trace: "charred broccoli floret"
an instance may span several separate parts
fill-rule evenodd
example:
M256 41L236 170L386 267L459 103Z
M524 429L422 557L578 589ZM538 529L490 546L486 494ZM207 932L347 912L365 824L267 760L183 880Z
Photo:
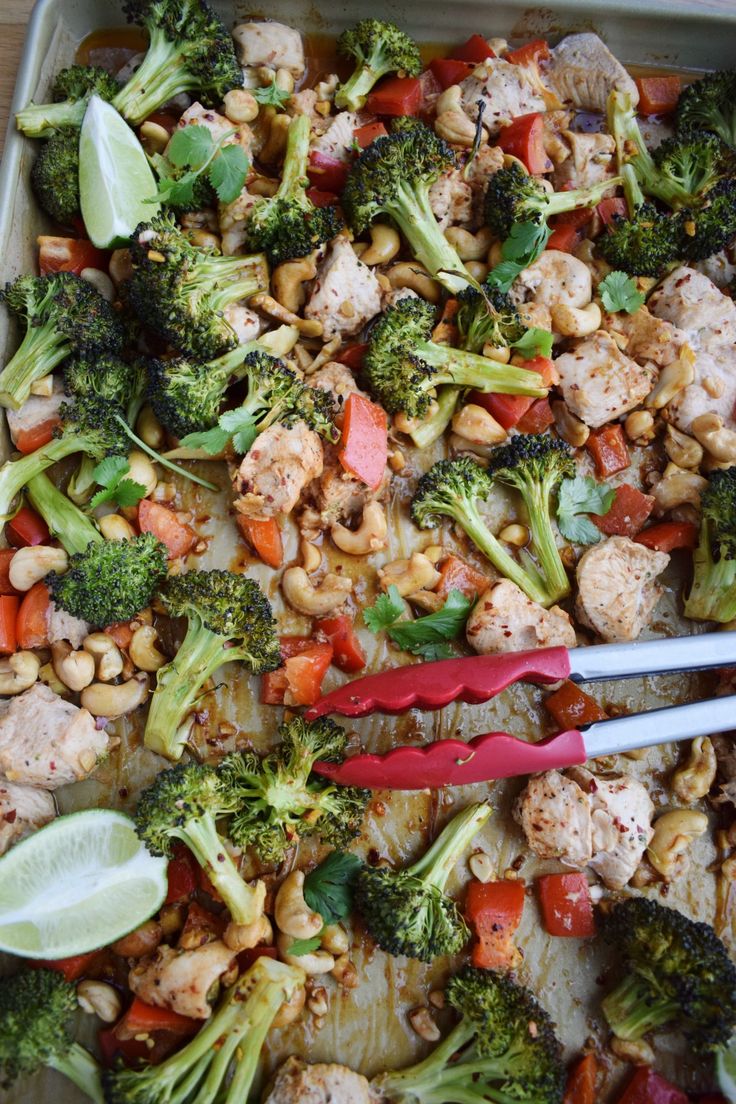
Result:
M56 133L42 145L31 170L31 183L35 194L42 208L57 222L68 227L80 213L79 182L79 130L66 128Z
M226 662L242 662L252 673L262 673L277 668L281 662L280 648L270 604L255 580L222 570L202 571L195 570L166 580L160 596L170 616L187 618L188 624L185 637L174 659L158 671L156 689L151 701L144 741L148 748L171 759L179 759L184 749L191 722L189 717L201 697L204 683Z
M276 750L262 758L251 752L239 752L226 757L219 768L228 792L234 795L237 807L229 825L230 836L239 846L252 848L263 861L277 863L282 860L289 847L301 837L316 834L335 847L343 847L358 834L369 795L368 791L350 787L335 786L311 771L316 760L339 761L345 756L346 732L329 718L307 723L299 716L280 726L281 742Z
M241 346L209 362L179 357L164 359L152 359L148 364L147 397L155 414L164 427L179 438L215 425L228 387L245 374L246 346Z
M679 257L681 245L682 229L679 217L662 213L652 204L645 201L632 165L627 165L622 169L629 206L629 216L614 215L611 226L597 240L598 249L606 261L615 269L634 275L657 277Z
M363 867L357 876L354 899L356 909L370 935L382 949L394 955L404 955L430 963L437 957L459 952L469 937L468 928L456 904L444 891L453 868L490 815L492 809L486 803L469 806L453 818L422 857L415 864L397 871L388 867Z
M227 307L268 287L267 267L263 255L223 257L195 248L177 227L172 216L163 214L138 227L133 236L132 255L134 270L127 286L130 302L141 322L181 351L211 360L237 345L235 333L223 314Z
M352 28L343 32L337 42L338 53L354 60L356 66L350 77L338 87L335 97L336 107L358 112L364 105L369 93L380 78L392 72L417 77L422 69L422 62L418 47L412 39L392 22L368 18L360 21Z
M720 181L708 191L699 205L678 212L678 220L681 231L680 242L681 255L688 261L704 260L725 248L736 236L736 178L727 178Z
M28 275L22 276L6 286L0 297L10 310L25 322L26 331L20 346L0 374L0 405L16 409L29 397L32 384L51 373L58 364L73 353L93 357L121 352L124 336L123 328L113 308L89 282L70 272L60 272L52 275L37 277Z
M485 344L498 348L512 346L522 338L527 329L509 296L498 289L482 285L481 290L469 287L458 294L459 307L454 320L459 332L461 346L471 352L480 354Z
M536 178L526 173L518 163L514 162L510 166L501 169L490 177L484 203L485 222L497 236L503 239L508 237L514 224L526 222L543 223L551 216L579 208L595 206L610 187L618 182L615 177L584 188L548 193Z
M406 239L413 256L452 293L456 293L469 283L462 261L445 237L432 211L428 191L441 174L455 165L454 155L450 147L423 123L377 138L365 149L351 169L342 196L342 205L351 228L357 234L364 232L380 215L387 215L394 221Z
M736 147L736 70L714 72L688 85L682 91L677 104L676 121L678 135L687 137L700 134L705 131L715 134L732 147Z
M371 330L368 349L364 359L364 371L369 390L389 413L403 412L412 417L421 416L430 404L429 392L439 385L448 384L485 391L540 397L548 393L538 373L508 365L503 365L472 353L432 342L431 335L435 315L431 305L418 298L408 298L399 301L387 310Z
M693 582L684 609L686 617L698 620L708 620L726 623L736 618L736 468L722 469L710 473L708 486L701 494L701 519L699 543L693 554Z
M104 1104L98 1063L87 1050L73 1040L70 1022L78 1005L75 986L67 981L60 972L43 969L26 969L19 973L0 980L0 1085L8 1090L19 1077L33 1074L44 1066L55 1069L66 1076L97 1104Z
M530 992L503 974L467 967L450 979L445 991L447 1003L462 1018L446 1038L421 1062L404 1070L382 1073L371 1082L380 1096L393 1104L481 1104L494 1100L503 1104L562 1104L565 1078L562 1050L548 1015Z
M629 1040L640 1039L648 1032L669 1024L681 1026L696 1052L711 1051L728 1041L736 1023L736 969L725 946L708 924L691 920L678 911L643 897L635 897L620 902L605 919L604 938L615 948L617 959L625 964L626 976L603 1000L603 1011L615 1036Z
M334 237L341 229L343 223L334 206L316 207L307 195L308 179L307 174L310 134L310 121L307 115L297 115L291 122L288 129L286 149L280 184L274 196L259 198L251 209L245 227L247 247L252 250L265 252L273 266L291 259L303 257Z
M121 408L129 425L134 425L145 400L147 373L145 361L141 358L129 363L116 356L104 354L94 358L84 356L72 357L64 364L63 375L66 394L73 396L95 395Z
M83 120L88 102L92 95L96 95L109 102L113 101L119 91L119 84L108 71L100 67L74 65L61 71L56 78L52 91L54 102L49 104L31 104L16 114L16 127L29 137L50 137L55 133L70 129L75 132L78 145L78 132Z
M92 520L61 491L56 486L45 473L41 472L32 478L26 486L26 494L32 506L43 518L52 536L59 541L70 556L84 551L89 544L103 541L102 535Z

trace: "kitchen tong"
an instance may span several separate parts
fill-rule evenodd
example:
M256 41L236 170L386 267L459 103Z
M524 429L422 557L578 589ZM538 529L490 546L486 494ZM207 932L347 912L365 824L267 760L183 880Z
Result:
M355 718L375 712L397 715L410 709L437 710L455 701L477 704L488 701L519 680L545 685L568 679L581 683L725 667L736 663L736 631L570 649L560 647L489 656L476 656L400 667L350 682L323 697L305 713L308 721L330 713ZM446 738L421 747L403 746L382 755L360 754L337 764L319 762L313 770L338 783L379 789L420 789L467 784L568 767L598 757L736 728L736 694L599 721L530 743L505 732L490 732L468 741Z

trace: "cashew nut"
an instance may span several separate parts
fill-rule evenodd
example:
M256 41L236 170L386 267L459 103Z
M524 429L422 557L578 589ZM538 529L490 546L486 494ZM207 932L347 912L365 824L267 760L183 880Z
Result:
M278 933L276 943L281 959L289 965L300 967L308 977L328 973L335 967L335 958L325 950L316 950L303 955L293 956L289 954L289 947L295 942L294 938L283 933Z
M602 318L601 309L595 301L582 308L574 307L564 303L552 304L551 311L552 328L554 332L562 336L581 337L588 336L596 331L600 326Z
M475 851L471 855L468 861L470 871L474 878L483 883L486 883L494 879L496 872L495 864L488 853L484 851Z
M552 400L550 404L555 420L555 427L561 438L573 448L581 448L589 438L590 430L586 424L571 412L564 400Z
M272 1022L274 1028L286 1026L292 1023L298 1019L304 1009L306 998L306 991L304 985L299 985L294 990L289 1000L282 1004L276 1016Z
M157 123L147 120L142 123L139 129L138 136L141 143L149 156L163 153L170 140L169 130Z
M95 682L85 688L81 694L81 705L89 711L92 715L113 718L132 712L144 702L148 693L148 675L141 672L125 682L117 685Z
M668 405L671 400L693 382L694 374L695 355L690 346L684 345L677 359L662 369L656 384L645 401L646 406L656 409L662 409Z
M111 945L111 950L116 954L126 958L142 958L153 953L162 941L163 931L157 920L149 919Z
M226 93L223 100L224 112L227 118L232 122L238 124L249 123L256 119L259 111L259 105L252 93L243 88L234 88Z
M331 972L336 981L344 988L356 988L359 983L357 970L354 964L350 959L346 952L336 958L334 967Z
M128 248L121 248L113 251L110 257L108 268L110 275L114 282L118 286L130 278L133 272L131 253Z
M506 439L507 432L486 409L473 403L469 403L464 406L453 416L451 425L454 432L469 442L482 445L491 445L498 444Z
M321 947L336 956L340 956L348 951L350 944L348 935L344 928L339 924L333 924L331 925L325 925L321 932Z
M459 226L451 226L445 232L445 237L455 249L462 261L479 261L485 259L492 242L493 235L487 227L483 227L475 234Z
M681 801L690 804L704 797L709 791L715 778L717 766L715 751L709 737L701 737L693 740L687 763L674 772L672 783L672 790Z
M300 336L297 327L290 325L282 325L262 335L258 339L259 344L275 357L285 357L296 347Z
M482 350L482 354L485 358L490 359L497 363L508 364L511 358L512 353L510 348L505 346L498 347L494 346L489 343L485 343Z
M110 635L104 632L97 632L88 635L82 643L82 647L94 660L96 678L102 682L111 681L122 673L124 664L123 656L120 650Z
M122 1007L121 1000L115 988L107 983L91 979L86 979L78 983L76 989L77 1001L84 1012L96 1015L105 1023L113 1023L119 1018Z
M92 656L85 650L73 651L70 644L66 641L57 641L51 647L53 668L58 678L73 692L80 692L92 682L95 676L95 662Z
M695 418L692 423L692 431L695 438L708 453L719 462L736 462L736 432L725 427L722 418L714 413L705 413Z
M423 266L414 261L408 262L404 261L395 264L387 271L387 276L392 288L407 288L414 291L417 295L434 304L439 303L441 296L441 289L439 284L434 280Z
M68 558L65 550L45 545L38 545L19 548L10 560L9 574L9 580L14 589L23 592L27 591L52 571L62 573L66 571L68 566Z
M160 450L164 443L165 437L164 430L150 406L146 405L142 409L138 417L136 424L136 432L146 445L156 450Z
M621 1039L614 1035L611 1039L609 1044L611 1052L617 1057L636 1066L654 1066L655 1058L653 1049L644 1039L634 1040Z
M382 506L375 500L364 505L360 527L353 531L339 523L335 523L331 529L332 540L340 550L352 555L366 555L377 551L385 546L388 530L385 512Z
M499 539L511 544L516 547L522 548L528 545L530 537L529 531L526 526L519 523L514 523L508 525L501 530L498 535Z
M110 541L119 540L132 540L135 536L135 532L133 528L127 520L119 514L111 513L99 519L98 525L101 532L105 539Z
M675 464L669 464L665 469L663 477L652 490L656 501L657 512L662 514L686 503L699 508L701 494L708 484L706 479L694 472L680 469Z
M199 227L194 229L185 231L185 235L192 245L205 250L218 251L221 249L221 236L210 231Z
M138 669L148 672L157 671L168 662L166 658L156 647L156 642L158 638L156 631L152 626L142 625L133 634L129 649L130 658Z
M52 373L33 382L30 388L30 394L49 399L52 396L54 388L54 377Z
M153 464L146 454L139 450L132 450L128 457L129 469L125 477L143 486L146 492L146 496L151 494L159 481Z
M654 419L651 413L645 410L637 410L629 414L625 420L624 427L627 436L633 441L639 441L645 443L652 439L654 435Z
M360 260L367 265L386 264L394 258L400 249L400 238L398 233L394 228L382 223L375 223L370 230L371 243L361 255Z
M484 262L479 260L470 260L465 263L465 269L476 282L482 283L486 278L491 267Z
M702 461L703 457L703 447L692 437L687 435L672 425L668 425L665 432L664 447L669 460L681 468L690 469L697 469Z
M235 952L246 950L263 943L271 943L273 938L273 930L270 920L264 913L259 916L252 922L248 924L241 924L231 921L227 926L224 933L223 940L228 947ZM257 881L256 886L262 887L261 895L265 900L265 884Z
M86 267L80 271L80 277L93 286L107 302L114 302L116 295L115 289L112 281L106 272L92 267Z
M662 814L654 823L654 833L647 850L647 857L654 868L667 882L684 873L689 863L688 851L694 840L703 835L708 826L708 817L704 814L690 809L679 809Z
M435 1042L440 1038L441 1034L440 1030L430 1012L429 1008L425 1006L421 1006L416 1008L409 1012L408 1018L414 1031L419 1037L428 1042Z
M462 109L462 87L458 84L450 86L439 95L435 103L436 114L440 114L446 111Z
M275 114L270 121L268 138L258 154L258 160L265 164L273 163L278 160L285 149L288 129L292 119L287 114Z
M307 574L311 574L320 568L322 561L322 557L320 549L313 543L302 537L300 544L300 549L302 565Z
M284 572L281 583L284 597L295 610L310 616L324 616L343 605L353 588L352 579L329 572L319 585L314 586L303 567L291 567Z
M58 677L51 662L48 662L40 667L38 674L38 680L44 683L55 693L62 697L67 697L70 693L69 689Z
M436 109L435 131L440 137L453 144L471 148L475 139L475 125L463 109L462 102L462 88L458 85L453 85L444 91L438 98Z
M250 298L249 305L269 315L284 324L296 327L303 337L318 337L322 335L323 329L323 324L315 319L304 319L292 311L288 310L267 293L258 293Z
M440 574L426 555L415 551L409 559L401 559L388 563L377 572L382 590L387 591L392 584L397 587L399 593L403 598L419 590L431 589L439 583Z
M314 253L308 256L294 260L284 262L275 268L271 278L274 297L287 311L297 314L305 302L305 294L304 283L315 278L317 269Z
M302 870L293 870L283 881L276 895L274 905L274 917L279 931L296 939L310 939L319 934L323 927L323 919L320 914L310 909L305 900L303 892L305 876Z
M39 676L40 662L37 656L31 651L22 650L8 657L0 660L0 695L5 696L18 694L24 691L34 684Z

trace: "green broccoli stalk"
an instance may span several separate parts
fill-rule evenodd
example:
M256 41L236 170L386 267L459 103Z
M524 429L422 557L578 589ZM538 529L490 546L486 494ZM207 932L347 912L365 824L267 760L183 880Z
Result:
M343 224L335 206L316 207L309 198L306 190L309 185L307 170L310 136L310 118L305 115L296 115L288 127L286 150L279 187L273 196L259 198L250 210L245 227L247 249L265 252L273 266L292 259L305 256L337 235Z
M481 285L479 289L469 287L458 295L459 306L454 320L459 332L461 347L479 355L486 343L495 348L511 347L522 338L527 329L509 296L496 288Z
M364 106L369 93L380 78L392 72L413 77L418 76L423 67L419 50L415 42L392 22L368 18L360 21L352 28L343 32L339 37L337 45L338 53L355 61L356 66L350 77L338 87L335 96L335 103L338 108L356 112Z
M100 67L73 65L60 71L55 80L52 90L54 102L50 104L31 104L16 114L16 125L26 136L34 138L47 138L64 131L70 131L76 135L77 157L78 161L79 132L90 97L96 95L109 102L113 101L119 91L119 84L108 71Z
M570 448L563 440L547 435L518 434L506 445L494 450L491 456L488 470L493 478L518 490L526 507L534 550L541 568L541 581L547 596L546 605L556 602L570 593L570 583L558 549L552 524L552 499L563 478L572 478L576 472L576 466ZM528 572L532 573L537 569L524 549L522 553Z
M694 571L692 585L684 607L685 616L691 619L727 623L736 618L736 468L722 469L710 473L708 486L701 494L701 521L699 543L693 554Z
M519 163L514 162L490 176L484 203L485 221L490 228L501 240L508 237L514 224L526 222L545 223L553 215L584 207L594 207L611 187L621 182L620 178L610 178L588 187L559 192L548 193L536 178L526 173Z
M243 880L216 827L217 820L231 814L237 806L236 796L212 767L194 763L185 763L159 773L153 783L141 793L135 815L136 829L141 839L153 854L172 858L172 841L179 840L189 848L226 905L235 924L251 926L264 914L265 884L259 881L252 887Z
M682 91L677 104L676 121L678 136L690 137L700 135L704 130L718 136L731 147L736 147L736 71L730 70L711 73L688 85Z
M454 867L491 814L491 807L483 802L469 806L450 821L431 846L417 862L399 871L386 867L364 867L357 876L354 901L357 912L370 935L382 949L393 955L404 955L429 963L440 956L458 953L467 941L469 934L467 926L456 904L444 891Z
M90 1053L73 1040L70 1022L78 1006L75 987L58 972L44 969L26 969L19 973L0 980L0 1085L7 1089L21 1076L31 1075L44 1066L52 1068L65 1075L87 1096L98 1104L104 1104L99 1065Z
M445 1039L421 1062L404 1070L384 1073L373 1079L372 1085L381 1099L396 1104L484 1104L492 1100L501 1104L562 1104L565 1078L562 1050L549 1016L529 991L502 974L467 967L450 979L445 991L447 1003L462 1018Z
M345 756L346 732L328 718L309 723L296 716L280 727L281 742L276 750L262 758L251 752L239 752L224 758L219 769L227 788L236 798L237 808L229 823L229 832L234 842L243 847L252 847L263 862L279 863L290 847L301 838L315 833L332 846L342 849L358 833L369 796L368 791L350 787L335 786L311 772L315 761L339 761Z
M725 946L708 924L691 920L678 911L642 896L621 901L605 919L604 938L615 948L617 960L624 962L627 973L621 982L603 1000L603 1012L616 1037L628 1040L638 1040L648 1032L670 1024L680 1027L685 1033L693 1050L699 1053L711 1051L728 1042L736 1023L736 969Z
M435 528L442 516L449 517L460 526L500 573L518 586L534 601L542 605L551 605L553 601L537 569L527 570L507 553L498 539L489 531L477 506L477 499L486 499L492 490L493 477L468 456L455 459L438 461L420 480L411 504L412 519L421 528Z
M368 348L364 360L364 370L368 389L390 414L402 411L409 417L421 417L429 407L431 391L439 385L447 384L484 391L540 397L548 394L539 373L496 362L475 354L433 342L431 336L434 320L434 311L431 305L418 298L406 298L387 309L371 331Z
M388 215L396 224L406 239L413 256L454 295L471 281L454 247L446 239L432 211L429 199L429 189L442 173L455 166L455 159L451 148L423 123L410 128L397 131L374 141L365 149L351 169L342 196L342 204L351 229L360 235L382 214Z
M137 228L132 239L133 273L127 285L130 303L141 322L162 338L183 352L210 360L237 346L236 334L223 313L229 305L268 289L268 271L265 257L261 254L225 257L195 248L178 228L172 215L162 214Z
M407 432L418 449L428 448L441 437L451 422L457 408L463 389L459 387L445 385L438 388L436 397L422 417L418 420L414 418Z
M66 128L51 136L40 149L31 171L31 183L35 194L41 206L53 220L64 226L71 226L80 214L79 179L79 130Z
M306 979L302 970L262 955L228 990L211 1017L185 1046L158 1064L136 1069L117 1068L103 1073L106 1104L169 1104L186 1101L216 1101L220 1104L240 1104L249 1099L267 1034L281 1006L289 1002Z
M71 555L67 571L63 574L50 573L46 578L54 603L74 616L100 628L119 622L128 621L149 605L167 572L167 553L165 547L151 533L144 533L131 540L95 541L88 543L84 550Z
M188 625L185 637L174 659L158 671L156 689L152 698L145 733L145 747L171 759L179 759L184 749L191 723L190 716L201 696L204 683L226 662L241 662L254 674L276 669L281 663L280 648L270 604L254 580L225 571L207 571L190 571L183 575L167 578L161 593L162 602L170 616L187 618Z
M90 544L103 541L102 535L87 515L77 506L42 472L31 478L26 487L26 494L32 506L42 517L46 523L52 536L61 543L66 552L71 556L84 551Z
M123 328L113 308L91 284L73 273L61 272L43 277L22 276L6 286L0 297L10 310L25 321L26 331L21 344L0 374L0 405L16 409L29 397L32 384L50 374L58 364L73 353L93 357L120 353L124 338Z

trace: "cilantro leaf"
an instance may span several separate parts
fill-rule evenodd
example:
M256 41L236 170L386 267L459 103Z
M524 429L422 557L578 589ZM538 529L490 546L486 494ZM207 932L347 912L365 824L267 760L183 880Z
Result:
M146 488L141 484L125 477L130 470L128 461L123 457L108 457L102 461L94 468L93 476L102 489L93 496L90 502L91 509L107 502L115 502L121 506L132 506L138 503L146 494Z
M166 155L156 155L151 162L159 178L157 194L150 202L161 202L176 206L185 206L194 200L194 189L197 179L205 175L223 203L231 203L237 198L245 182L249 167L249 160L243 148L236 144L224 145L225 141L235 133L235 127L223 133L216 142L207 128L193 124L176 131L168 145ZM189 169L177 175L176 169Z
M233 445L236 451L244 454L248 452L257 435L257 430L253 422L253 417L250 412L241 407L226 412L220 416L219 423L220 429L230 434L233 440Z
M604 516L610 509L615 497L615 491L604 484L600 484L591 477L576 476L575 478L562 480L558 497L557 520L560 531L565 538L576 543L585 544L597 543L602 535L597 526L585 515L591 513Z
M345 918L351 912L353 888L357 874L362 866L361 860L355 855L347 852L333 851L316 868L306 875L303 891L308 907L321 915L326 925L334 924Z
M249 167L249 160L243 148L238 145L230 145L221 149L209 167L208 178L220 201L224 203L232 203L241 192Z
M447 647L446 642L459 636L464 626L473 603L458 590L452 590L441 609L412 621L400 622L388 628L388 635L397 646L425 658L447 658L447 653L453 654ZM441 656L437 655L437 645L444 645Z
M187 448L200 449L211 455L217 455L225 449L232 435L217 425L208 430L190 433L181 439L180 445Z
M519 274L541 255L551 235L549 227L543 222L524 221L513 224L508 237L503 243L501 251L502 261L488 274L486 281L489 285L507 293Z
M432 661L446 659L457 658L457 651L449 643L429 643L423 645L415 646L410 649L413 654L418 656L427 661Z
M280 110L291 97L291 93L284 90L278 87L274 80L268 85L251 90L254 97L260 105L273 106Z
M167 147L166 155L171 164L178 168L199 168L209 161L214 152L215 144L211 132L204 126L193 124L177 129L174 133Z
M391 585L388 592L379 595L372 607L368 607L363 610L363 619L368 628L375 633L388 628L401 617L405 610L404 603L395 585Z
M513 348L526 359L531 359L537 356L551 357L553 338L552 333L538 327L529 327L518 341L512 343Z
M320 947L321 939L321 935L306 939L296 939L288 948L288 954L297 957L312 953Z
M612 312L624 311L631 314L639 310L645 301L645 296L637 289L636 280L622 271L612 271L600 282L598 289L602 303L607 311Z

